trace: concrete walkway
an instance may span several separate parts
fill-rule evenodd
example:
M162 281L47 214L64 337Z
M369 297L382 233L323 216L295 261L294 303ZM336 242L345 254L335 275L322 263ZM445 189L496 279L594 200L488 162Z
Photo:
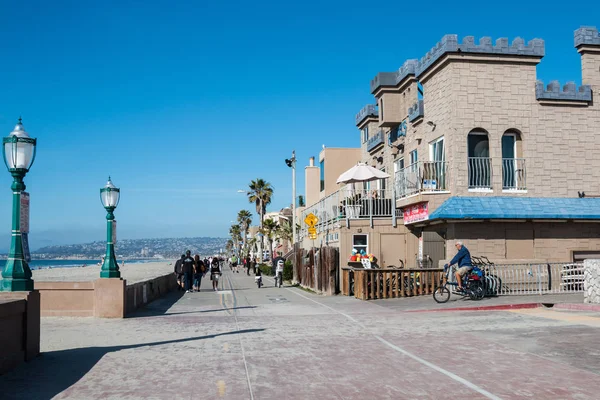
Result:
M202 293L173 293L124 320L104 320L88 318L44 318L42 322L42 356L0 377L0 392L3 399L398 399L466 398L471 399L514 399L526 397L540 399L597 399L600 390L600 313L560 311L545 308L501 311L412 312L393 305L392 301L366 302L347 297L326 297L314 295L296 288L274 288L272 280L265 278L266 287L257 290L253 277L227 271L220 282L221 292L209 291L210 281L205 280ZM424 310L438 307L430 297L418 299Z

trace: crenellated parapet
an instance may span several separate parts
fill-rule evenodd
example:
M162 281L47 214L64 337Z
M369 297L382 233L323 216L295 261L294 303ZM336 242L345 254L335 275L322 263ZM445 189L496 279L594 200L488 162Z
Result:
M538 80L536 83L536 99L541 100L575 101L579 101L590 102L592 99L592 93L590 85L583 85L578 88L574 82L568 82L563 86L562 91L559 81L551 81L544 89L544 83Z
M600 46L600 33L596 27L584 26L574 31L574 44L576 48L586 45L596 46Z
M418 60L414 59L410 59L405 61L398 71L394 72L381 72L376 75L371 81L371 92L374 93L379 87L386 86L393 87L401 82L410 75L415 76L415 70Z
M355 119L356 125L358 125L366 118L371 116L376 118L378 117L378 113L377 106L375 105L370 104L365 106L356 114Z
M424 111L423 100L420 100L408 109L408 118L410 122L412 122L419 118L424 116Z
M492 37L482 37L477 44L473 36L468 36L463 38L462 43L458 43L458 35L450 34L444 36L426 55L419 60L415 71L417 78L440 58L447 53L469 53L499 55L541 57L545 56L545 42L541 39L532 39L526 44L522 38L517 37L509 44L508 38L499 38L492 44Z

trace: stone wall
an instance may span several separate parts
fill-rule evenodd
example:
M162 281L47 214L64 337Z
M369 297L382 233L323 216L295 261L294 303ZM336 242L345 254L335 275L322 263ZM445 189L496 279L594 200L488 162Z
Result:
M600 304L600 260L595 260L589 259L584 261L584 303L589 303Z

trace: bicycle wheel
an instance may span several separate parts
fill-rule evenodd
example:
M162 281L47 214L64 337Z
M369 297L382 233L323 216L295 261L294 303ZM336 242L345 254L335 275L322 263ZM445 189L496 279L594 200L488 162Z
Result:
M449 301L451 294L449 289L445 286L441 286L434 291L433 296L434 300L438 303L444 303L448 301Z
M475 281L470 283L469 288L469 296L471 300L481 300L485 295L485 291L483 285L480 281Z

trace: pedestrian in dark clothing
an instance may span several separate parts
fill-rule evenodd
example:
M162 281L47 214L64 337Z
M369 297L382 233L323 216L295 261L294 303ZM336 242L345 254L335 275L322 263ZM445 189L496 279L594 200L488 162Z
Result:
M174 273L176 277L178 285L178 291L184 290L183 287L184 283L183 281L182 262L185 257L186 256L182 254L180 259L176 261L174 268Z
M257 273L257 258L255 257L252 262L252 266L254 275L258 274Z
M187 250L184 258L182 261L182 271L184 275L185 289L187 293L191 293L192 289L193 275L195 267L195 263L194 259L191 255L191 251Z
M193 290L200 292L201 282L203 275L205 272L205 266L202 260L201 261L199 255L196 254L194 258L195 262L194 279Z

